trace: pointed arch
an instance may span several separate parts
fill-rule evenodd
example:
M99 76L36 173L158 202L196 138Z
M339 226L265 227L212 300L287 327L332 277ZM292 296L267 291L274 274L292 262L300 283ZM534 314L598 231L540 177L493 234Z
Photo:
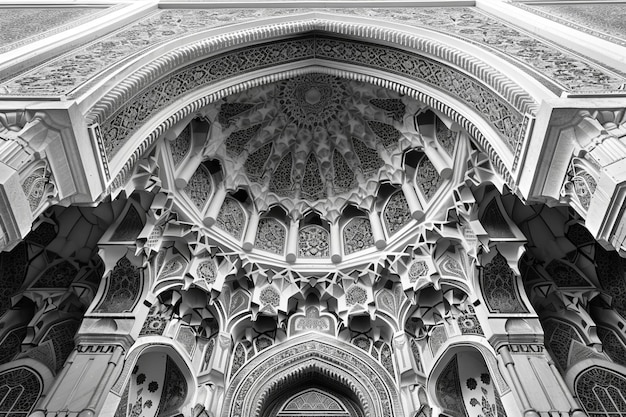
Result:
M355 396L363 406L364 415L383 416L402 415L400 399L395 382L380 364L357 347L317 333L308 333L293 338L287 342L265 349L239 369L238 373L234 376L224 397L221 416L248 416L259 415L273 394L288 384L298 381L302 376L313 374L322 379L330 377Z

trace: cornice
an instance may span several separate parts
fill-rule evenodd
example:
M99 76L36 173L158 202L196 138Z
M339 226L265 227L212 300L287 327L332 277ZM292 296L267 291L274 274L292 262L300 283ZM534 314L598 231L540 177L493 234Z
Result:
M192 41L197 36L192 36L188 44L167 52L136 71L114 87L88 110L87 119L91 122L102 123L132 97L169 73L184 66L226 51L231 51L239 46L247 46L278 38L293 37L307 33L316 32L346 36L352 39L357 39L400 48L421 56L428 57L458 69L464 73L469 74L487 87L494 90L521 113L535 113L539 100L530 94L526 89L492 66L460 49L463 45L452 46L404 31L373 24L373 20L360 18L358 23L333 20L331 16L316 12L309 18L293 21L271 24L222 33L211 36L211 32L202 34L206 39ZM185 39L175 42L179 45ZM455 39L449 38L451 44Z

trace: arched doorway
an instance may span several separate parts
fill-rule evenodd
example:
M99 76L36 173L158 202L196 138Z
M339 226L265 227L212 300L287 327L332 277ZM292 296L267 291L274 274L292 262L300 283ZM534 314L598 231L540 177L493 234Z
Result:
M266 349L236 372L229 383L222 409L221 416L287 416L291 414L320 412L340 416L392 416L402 412L399 393L389 374L379 363L356 347L319 334L306 333L274 347Z
M165 42L115 72L116 82L105 73L80 107L92 140L95 186L85 185L88 204L120 197L124 207L99 241L106 266L98 300L86 313L93 326L83 330L112 334L125 341L158 336L181 348L200 384L194 416L211 409L211 414L290 417L299 413L356 416L387 416L430 412L426 375L453 337L478 338L507 352L513 338L519 353L535 348L542 330L519 284L518 262L525 238L507 215L501 194L526 197L537 174L522 167L528 152L533 122L540 101L553 95L540 81L512 66L503 55L432 29L399 27L362 17L344 21L327 10L309 14L275 18L230 29L181 35L179 42ZM440 390L440 401L449 414L463 414L452 402L463 399L465 411L484 403L498 416L497 397L477 355L458 352L441 373L445 380L481 388L482 398ZM143 414L156 399L139 397L145 381L154 397L172 368L167 355L147 353L137 362L140 369L150 362L162 364L157 375L132 383L120 414ZM596 168L577 162L567 192L585 214L597 179L585 172ZM22 172L24 190L37 213L42 209L44 165L37 163ZM166 414L180 412L182 391L170 407L157 407ZM530 176L532 184L520 191L521 178ZM547 360L534 358L546 373L550 371ZM462 367L460 363L479 363L481 369ZM110 350L83 346L81 352ZM208 305L220 320L214 324Z

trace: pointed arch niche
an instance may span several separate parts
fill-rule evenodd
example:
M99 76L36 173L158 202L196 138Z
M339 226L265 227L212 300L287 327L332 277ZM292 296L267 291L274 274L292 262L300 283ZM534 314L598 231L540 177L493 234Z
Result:
M300 415L346 417L403 415L398 391L395 384L378 362L363 353L359 348L319 334L307 333L265 350L243 366L232 380L225 394L221 416L290 417Z
M108 407L117 402L114 417L127 417L140 415L146 417L170 417L179 415L191 407L190 402L194 398L197 384L195 379L190 372L189 364L185 359L181 351L171 344L171 340L158 336L151 336L143 339L130 349L123 369L112 388L107 399Z

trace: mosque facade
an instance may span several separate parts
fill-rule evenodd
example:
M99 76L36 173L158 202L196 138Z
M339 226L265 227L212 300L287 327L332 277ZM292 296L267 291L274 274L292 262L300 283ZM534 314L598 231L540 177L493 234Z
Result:
M626 2L561 0L319 1L232 2L164 0L55 0L20 4L0 0L0 370L0 417L625 417L626 408Z

